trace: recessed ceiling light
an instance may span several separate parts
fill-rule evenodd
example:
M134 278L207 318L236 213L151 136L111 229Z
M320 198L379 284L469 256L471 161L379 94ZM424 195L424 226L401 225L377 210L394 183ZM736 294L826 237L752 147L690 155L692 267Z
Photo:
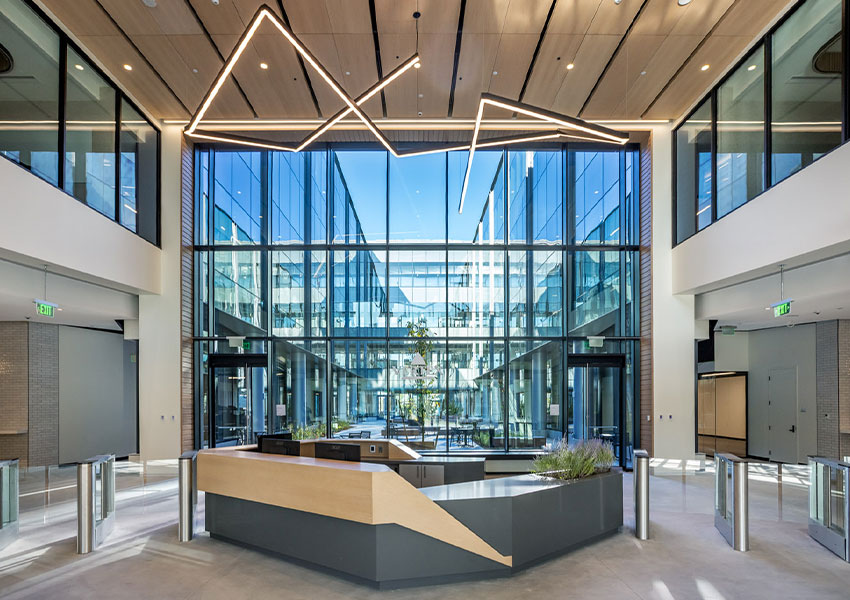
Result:
M413 65L416 69L422 68L421 67L421 62L418 62Z
M143 4L147 7L152 8L156 7L157 3L156 0L142 0Z
M345 74L346 76L350 76L351 75L350 71L346 71Z
M197 74L199 72L197 68L194 68L192 69L193 73Z
M263 62L261 62L259 66L260 66L261 69L267 70L269 67L267 63Z
M493 70L492 75L496 76L498 75L498 71L494 71Z
M753 71L756 70L757 66L755 65L750 65L747 70L749 71Z
M84 70L84 68L83 66L79 64L76 64L74 65L77 70L82 71Z
M709 70L710 66L709 64L704 64L700 69L701 71L705 71Z
M643 76L647 74L647 72L645 70L640 72L640 75Z
M571 70L574 69L575 65L572 63L570 63L566 66L567 70Z
M132 71L133 67L132 66L128 64L124 64L123 67L126 71Z
M622 0L614 0L614 3L617 5L621 4Z
M678 0L678 5L680 6L684 6L688 5L691 1L692 0Z
M424 98L424 94L423 93L419 93L418 96L420 98Z

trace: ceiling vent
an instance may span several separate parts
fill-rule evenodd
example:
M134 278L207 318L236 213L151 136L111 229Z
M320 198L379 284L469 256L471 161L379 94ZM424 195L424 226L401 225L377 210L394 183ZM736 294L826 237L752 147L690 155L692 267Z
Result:
M12 57L8 50L0 43L0 74L4 74L10 72L14 66L14 62Z

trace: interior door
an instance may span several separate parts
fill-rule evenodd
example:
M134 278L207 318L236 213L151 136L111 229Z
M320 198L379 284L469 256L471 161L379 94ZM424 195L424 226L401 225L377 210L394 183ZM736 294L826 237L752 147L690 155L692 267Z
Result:
M769 380L768 432L770 459L778 462L797 463L797 420L798 408L796 368L770 369Z
M266 432L266 421L268 396L265 357L235 356L211 356L210 367L210 388L213 408L209 411L210 427L210 447L216 447L241 445L255 443L257 434Z
M599 439L612 444L619 464L625 466L631 453L627 447L628 436L623 425L625 418L621 357L587 356L569 356L568 361L568 424L567 428L570 439Z

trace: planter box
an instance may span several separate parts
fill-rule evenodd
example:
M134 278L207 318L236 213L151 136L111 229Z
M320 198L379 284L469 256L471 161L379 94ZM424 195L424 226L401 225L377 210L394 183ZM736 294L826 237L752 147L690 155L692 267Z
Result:
M613 469L609 472L578 480L564 481L531 475L526 475L423 489L424 493L501 553L513 557L513 571L527 567L546 558L563 553L617 532L623 525L623 499L622 470Z

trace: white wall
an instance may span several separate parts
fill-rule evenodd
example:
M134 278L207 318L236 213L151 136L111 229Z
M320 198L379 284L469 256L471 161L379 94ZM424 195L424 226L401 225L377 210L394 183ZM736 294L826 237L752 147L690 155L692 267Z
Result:
M161 270L157 284L162 293L158 295L142 294L139 299L139 393L140 455L143 460L179 457L180 447L180 347L181 337L180 304L181 200L181 153L182 131L179 126L165 126L162 131L161 157Z
M749 367L749 332L737 332L733 335L724 335L717 331L714 338L715 350L714 370L718 372L727 371L748 371Z
M59 272L125 291L158 293L161 285L160 250L126 229L8 160L0 158L0 257L36 266L49 265L51 271Z
M121 333L111 333L72 327L58 327L59 414L59 464L81 461L96 454L113 453L120 457L136 453L136 423L135 376L125 372L125 342Z
M694 363L695 342L694 297L689 295L674 295L671 237L672 217L671 175L672 139L670 126L657 126L652 131L652 182L653 196L652 219L652 329L654 416L654 455L659 457L680 458L693 456L695 447L694 431L695 415Z
M780 262L789 268L850 252L850 203L847 198L850 187L850 144L845 144L677 246L673 251L673 292L678 293L702 292L776 272Z
M791 327L781 327L749 332L748 419L748 450L751 455L767 458L769 449L768 426L769 373L773 369L791 368L796 369L798 410L797 419L797 462L805 462L808 455L817 454L816 359L816 328L814 324Z

